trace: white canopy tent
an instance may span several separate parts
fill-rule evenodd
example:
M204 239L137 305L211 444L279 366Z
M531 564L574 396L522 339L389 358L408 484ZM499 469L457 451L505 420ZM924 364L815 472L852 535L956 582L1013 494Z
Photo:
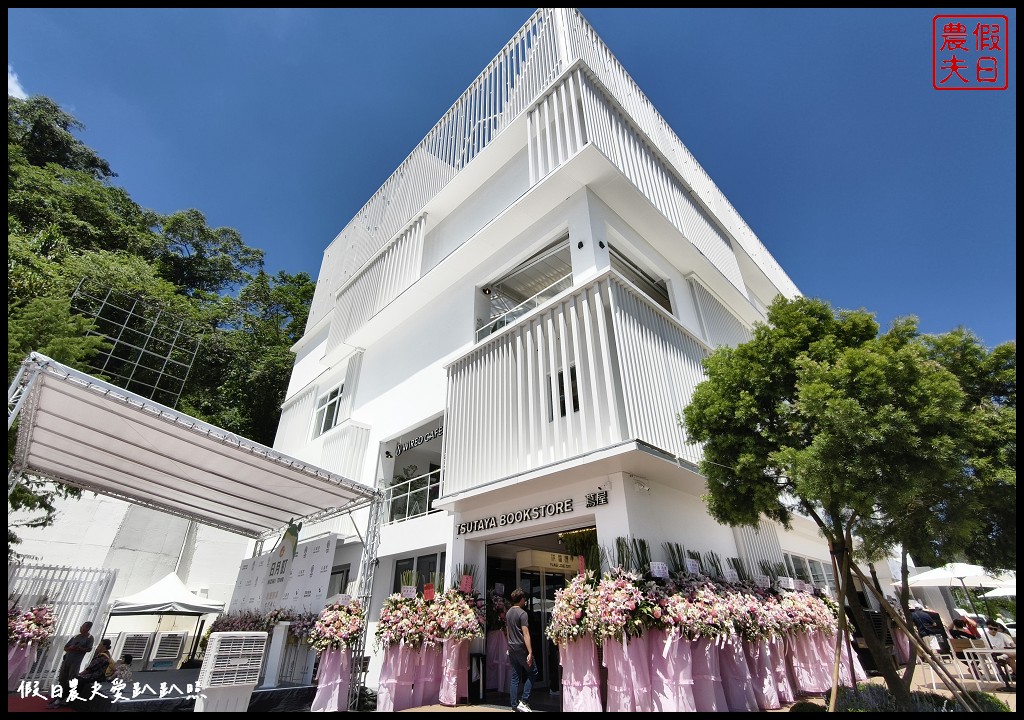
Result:
M112 604L110 614L114 616L162 614L181 615L202 615L223 612L224 603L209 601L189 591L175 573L171 573L138 593L115 600Z
M9 389L9 430L16 418L19 424L14 462L9 474L9 494L20 475L31 475L115 497L249 537L264 539L281 531L292 519L319 520L366 506L380 497L379 491L271 449L84 374L37 353L30 354Z

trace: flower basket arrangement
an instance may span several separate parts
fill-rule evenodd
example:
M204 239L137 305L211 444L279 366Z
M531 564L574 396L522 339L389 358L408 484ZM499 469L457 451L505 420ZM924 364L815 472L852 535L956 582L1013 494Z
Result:
M476 599L470 594L464 593L455 588L450 588L434 600L432 610L437 623L439 637L443 640L470 640L482 636L484 627L486 621Z
M496 592L493 589L488 592L486 610L486 626L488 631L503 630L505 627L506 614L509 608L509 603L504 596Z
M638 574L617 567L605 574L597 583L595 591L588 604L588 614L596 619L597 624L595 637L601 642L641 636L651 617L653 609L642 587L642 581Z
M375 642L377 647L387 647L403 643L411 647L420 647L427 637L426 630L433 622L430 616L431 612L422 598L404 598L398 593L394 593L384 600L375 632Z
M588 636L598 637L598 629L599 615L595 614L599 607L595 580L593 570L584 574L574 576L564 588L556 590L553 608L546 631L549 638L558 645Z
M325 607L316 619L308 633L310 645L319 652L347 649L361 636L365 627L365 612L359 600L352 600L346 605L336 603Z
M289 632L290 636L300 642L310 642L310 634L319 618L319 615L310 612L296 614L292 619L289 628Z
M40 649L48 645L56 632L56 624L52 606L42 604L24 611L16 606L9 608L8 615L9 646L27 647L31 644Z

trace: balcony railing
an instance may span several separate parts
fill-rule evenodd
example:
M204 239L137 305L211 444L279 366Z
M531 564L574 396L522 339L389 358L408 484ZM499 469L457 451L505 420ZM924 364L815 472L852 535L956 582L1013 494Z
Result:
M549 286L501 315L489 319L476 333L476 338L478 342L489 335L513 323L534 309L546 303L565 290L572 286L572 274L570 273L553 283Z
M394 484L387 489L388 512L387 517L390 523L422 516L439 511L433 508L433 503L440 496L441 478L441 470L435 470L425 474Z

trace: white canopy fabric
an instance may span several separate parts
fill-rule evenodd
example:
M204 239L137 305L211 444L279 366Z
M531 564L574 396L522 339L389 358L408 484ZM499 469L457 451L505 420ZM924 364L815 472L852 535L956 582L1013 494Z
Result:
M907 583L909 587L987 587L991 588L1015 586L1015 571L1005 571L995 574L990 574L981 566L963 563L950 563L909 577Z
M1012 597L1016 597L1016 589L1015 585L1011 587L1004 587L996 588L981 595L980 597L985 598Z
M190 592L175 573L171 573L151 586L137 593L114 601L111 607L111 615L136 615L159 614L184 615L200 615L223 612L224 603L211 602Z
M14 414L19 423L17 445L9 482L20 473L53 480L187 518L252 538L270 538L295 519L317 520L368 505L379 493L374 489L268 448L72 369L37 353L31 354L9 391L9 427Z

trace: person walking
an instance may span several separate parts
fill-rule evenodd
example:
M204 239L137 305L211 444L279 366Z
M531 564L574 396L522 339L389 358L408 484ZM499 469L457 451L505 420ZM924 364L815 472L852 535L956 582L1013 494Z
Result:
M94 624L90 621L86 621L80 628L79 634L71 638L64 646L64 652L58 672L58 685L61 689L60 694L53 697L47 707L54 708L67 704L67 696L70 690L70 680L77 677L81 669L82 660L92 650L94 638L89 632Z
M508 638L508 652L512 671L510 681L510 697L511 707L517 712L533 712L528 703L534 683L538 676L538 669L535 660L528 623L528 614L525 609L526 599L524 591L517 587L511 593L512 607L506 612L506 626ZM518 696L522 685L522 697Z

